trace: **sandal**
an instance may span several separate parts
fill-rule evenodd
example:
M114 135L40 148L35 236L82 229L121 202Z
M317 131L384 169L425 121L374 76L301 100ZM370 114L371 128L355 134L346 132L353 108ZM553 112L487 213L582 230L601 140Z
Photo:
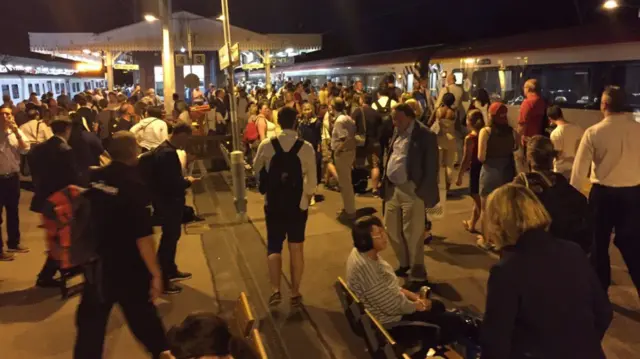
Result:
M489 251L493 250L494 246L490 242L486 241L484 237L481 235L480 234L477 238L476 245L482 249L488 251Z
M299 296L291 297L290 300L290 304L292 308L297 308L302 307L302 295L297 295Z
M273 292L269 299L268 303L269 307L273 307L277 306L281 303L282 299L281 293L278 290L277 292Z
M468 220L463 220L462 223L465 230L470 233L474 234L478 234L481 233L474 228L471 228L470 221Z

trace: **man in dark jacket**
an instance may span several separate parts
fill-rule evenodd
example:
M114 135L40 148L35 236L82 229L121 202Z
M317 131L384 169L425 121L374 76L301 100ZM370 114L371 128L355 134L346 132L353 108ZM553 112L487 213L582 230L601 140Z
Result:
M74 156L71 148L68 144L72 129L72 121L67 117L59 117L54 119L50 125L54 136L45 142L34 147L29 154L29 165L31 170L34 187L34 194L30 208L34 212L40 213L45 202L52 194L72 184L79 184L78 172ZM36 285L40 287L56 287L60 284L52 278L58 269L58 264L48 257L39 275Z
M172 283L172 282L190 279L192 274L179 271L175 262L177 243L181 235L181 228L185 202L185 192L192 184L195 178L183 176L182 166L176 150L185 148L192 133L190 125L179 121L174 127L170 138L157 147L151 154L154 158L153 173L149 185L152 195L154 212L161 221L162 235L158 252L158 258L163 274L165 294L176 294L181 292L182 288Z
M401 104L396 107L393 114L393 121L395 128L388 154L383 183L384 189L385 213L385 225L388 230L392 245L400 263L400 268L395 272L399 276L407 276L407 272L411 270L409 281L422 282L426 280L426 271L424 261L423 241L425 209L433 207L439 202L438 175L439 169L438 162L439 154L436 135L425 126L416 120L414 111L409 105Z

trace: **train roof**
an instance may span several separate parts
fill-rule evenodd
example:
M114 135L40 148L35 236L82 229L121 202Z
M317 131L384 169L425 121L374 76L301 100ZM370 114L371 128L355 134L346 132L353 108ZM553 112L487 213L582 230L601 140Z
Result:
M439 44L391 51L372 53L329 59L316 59L320 53L296 57L296 63L290 67L282 68L283 71L295 71L354 66L378 66L392 64L407 64L411 65L422 59L439 59L460 58L512 52L532 51L559 48L577 47L630 42L640 42L640 22L630 23L602 23L544 31L533 32L504 37L451 45Z

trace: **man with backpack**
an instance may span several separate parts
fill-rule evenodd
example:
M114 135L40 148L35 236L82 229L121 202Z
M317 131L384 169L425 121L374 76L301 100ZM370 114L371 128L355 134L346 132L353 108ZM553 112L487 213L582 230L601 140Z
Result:
M298 138L296 130L297 112L294 108L284 107L278 115L280 125L283 131L277 137L265 139L259 146L254 162L254 170L260 174L260 190L265 196L265 216L267 232L268 265L273 294L269 299L269 306L277 306L282 300L280 289L282 262L281 254L284 240L288 240L291 262L291 306L296 307L302 305L302 297L299 291L304 266L303 247L309 205L317 184L315 156L315 151L311 144Z
M394 128L392 118L392 110L397 106L397 102L389 97L389 89L379 89L377 95L377 100L372 103L371 108L377 111L380 115L382 119L382 123L380 127L380 153L383 154L387 153L389 142L393 135Z
M139 149L133 133L122 131L114 134L109 149L112 159L112 163L91 173L91 188L81 195L89 202L90 213L87 219L91 225L90 235L95 243L95 256L97 260L85 266L85 283L80 304L77 311L77 334L73 358L102 358L104 339L111 308L118 303L133 334L155 358L168 348L163 325L153 301L162 291L163 281L161 271L155 255L155 248L151 218L146 206L149 201L148 189L140 177L137 168Z
M146 117L137 124L133 126L130 130L135 135L139 145L144 153L145 152L154 149L168 139L168 128L167 124L164 120L164 108L161 106L149 106L146 111Z

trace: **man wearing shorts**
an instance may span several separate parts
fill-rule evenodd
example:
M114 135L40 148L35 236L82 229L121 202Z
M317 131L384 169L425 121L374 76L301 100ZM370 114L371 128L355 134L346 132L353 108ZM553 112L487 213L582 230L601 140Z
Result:
M295 127L297 123L297 113L293 108L285 107L279 111L278 118L282 131L277 137L265 139L259 146L254 161L254 170L261 175L261 192L265 194L265 218L267 229L267 237L268 263L272 292L269 302L270 307L277 306L282 300L280 289L283 243L287 238L290 255L291 281L291 307L299 307L302 303L302 297L299 290L304 266L303 247L309 205L317 184L315 150L311 144L298 138Z

